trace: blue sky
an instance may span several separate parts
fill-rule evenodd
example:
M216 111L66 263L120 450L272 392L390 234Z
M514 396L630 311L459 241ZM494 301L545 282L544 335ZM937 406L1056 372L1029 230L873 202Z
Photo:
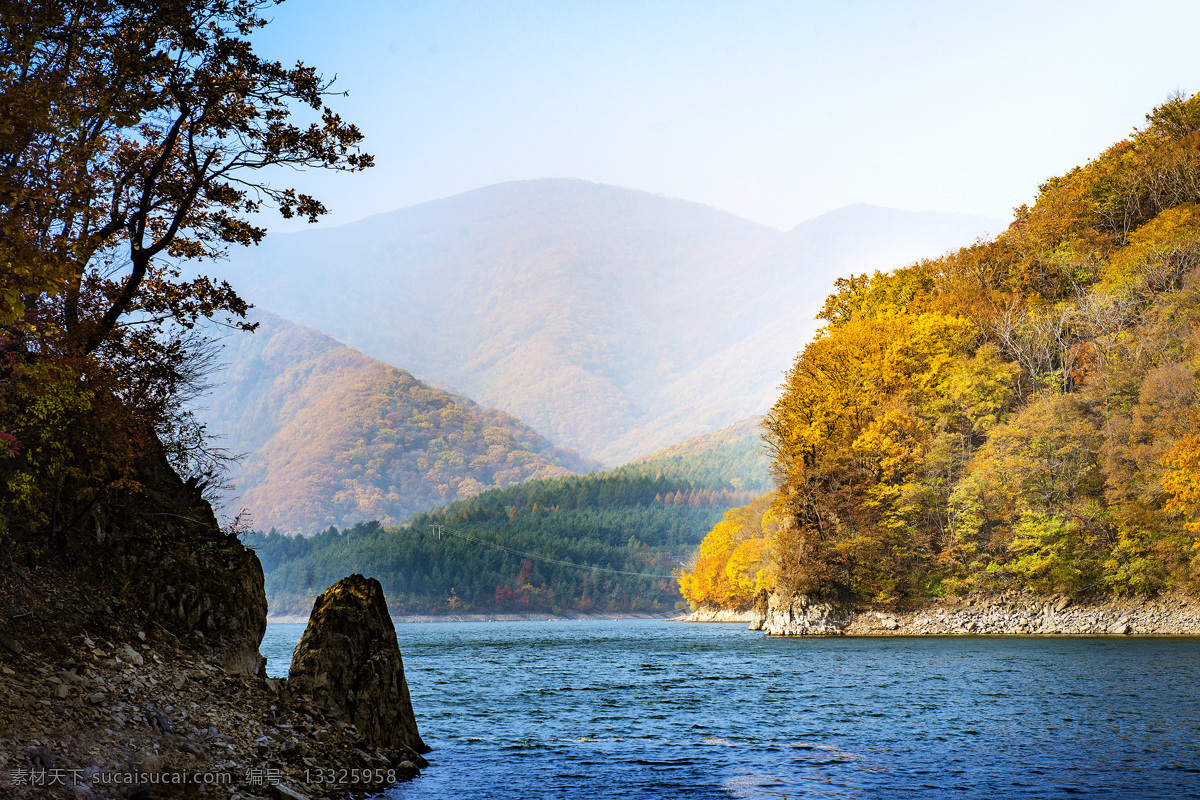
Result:
M700 202L782 229L851 202L867 202L913 210L962 211L1007 219L1014 206L1032 200L1037 184L1086 160L1125 135L1173 91L1200 92L1200 3L1170 2L728 2L441 2L289 0L270 12L273 22L257 36L259 52L291 63L298 59L338 78L336 86L351 93L334 107L361 126L379 165L365 174L288 176L296 186L320 195L334 211L327 224L335 224L500 182L540 177L577 177Z

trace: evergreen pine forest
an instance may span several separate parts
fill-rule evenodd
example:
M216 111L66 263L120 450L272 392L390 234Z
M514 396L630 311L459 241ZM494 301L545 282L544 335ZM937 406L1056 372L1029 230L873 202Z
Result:
M757 442L735 426L732 438L703 442L702 452L667 451L660 457L593 475L530 480L518 486L488 491L435 510L415 514L398 527L366 522L340 530L334 526L312 536L291 536L273 532L244 534L242 540L257 551L266 573L266 588L274 614L307 614L317 594L344 575L356 571L380 579L394 614L483 613L488 614L674 612L680 600L676 576L699 542L728 508L751 500L766 488L767 476L761 468Z

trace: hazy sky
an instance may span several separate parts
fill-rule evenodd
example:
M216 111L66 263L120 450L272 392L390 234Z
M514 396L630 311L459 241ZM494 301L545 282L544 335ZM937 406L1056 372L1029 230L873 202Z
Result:
M317 67L352 95L334 106L362 128L379 166L360 176L300 177L294 183L327 201L335 224L504 181L545 177L576 177L701 202L781 229L854 201L914 210L963 211L1008 219L1013 206L1030 201L1038 183L1082 162L1123 137L1172 91L1200 92L1200 2L789 2L440 2L286 0L259 38L260 53Z

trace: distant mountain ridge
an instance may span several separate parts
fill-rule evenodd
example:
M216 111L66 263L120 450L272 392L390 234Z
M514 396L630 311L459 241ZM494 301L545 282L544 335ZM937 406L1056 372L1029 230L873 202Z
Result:
M258 314L259 331L225 338L220 383L206 399L202 413L212 432L224 435L223 445L233 452L247 455L231 475L237 487L230 508L248 507L258 528L310 534L332 525L345 526L369 519L392 525L415 513L487 490L515 485L531 478L553 478L588 471L595 465L573 452L557 448L512 416L428 385L405 371L359 353L323 334L268 314Z
M770 476L770 461L762 437L762 417L751 417L719 430L699 435L631 462L616 471L632 474L659 476L673 480L686 480L696 485L712 488L764 493L776 487Z
M970 242L1000 222L962 215L907 212L856 205L819 217L784 233L699 204L575 180L538 180L501 184L329 229L274 236L220 268L248 301L335 337L369 354L518 416L554 441L615 465L766 410L785 371L816 327L813 318L838 275L896 266Z

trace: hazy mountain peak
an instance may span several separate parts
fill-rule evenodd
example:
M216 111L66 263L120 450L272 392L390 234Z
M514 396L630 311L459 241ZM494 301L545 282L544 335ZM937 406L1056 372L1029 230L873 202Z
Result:
M813 318L838 275L893 267L967 243L994 226L976 217L909 212L859 204L813 219L786 233L695 203L574 179L542 179L502 183L334 228L275 236L227 265L228 278L255 304L324 331L368 354L515 414L556 441L611 465L763 411L772 402L783 372L816 328Z

